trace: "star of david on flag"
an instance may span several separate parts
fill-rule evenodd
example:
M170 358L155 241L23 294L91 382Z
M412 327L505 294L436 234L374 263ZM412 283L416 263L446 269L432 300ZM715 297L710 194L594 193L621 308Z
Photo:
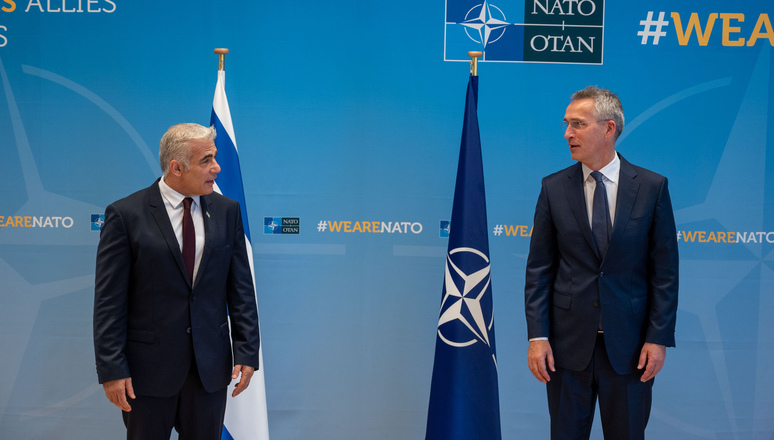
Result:
M225 70L219 70L212 110L210 124L215 127L217 134L215 141L217 149L217 160L223 170L218 174L215 186L216 191L239 202L241 206L241 212L246 241L246 249L255 287L255 275L250 233L240 166L230 111L225 91ZM236 398L228 394L222 440L269 440L262 348L262 343L259 349L259 367L251 378L249 387Z
M464 121L449 236L445 275L437 335L426 434L426 440L499 440L501 436L497 371L486 208L482 156L477 115L478 77L471 74L468 85Z

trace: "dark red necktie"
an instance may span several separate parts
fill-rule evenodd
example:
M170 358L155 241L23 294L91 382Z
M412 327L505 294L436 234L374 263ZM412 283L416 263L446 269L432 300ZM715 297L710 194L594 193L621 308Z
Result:
M193 284L193 277L195 261L195 256L196 242L194 225L191 213L191 205L194 200L190 197L186 197L183 202L184 207L183 220L183 234L182 253L191 283Z

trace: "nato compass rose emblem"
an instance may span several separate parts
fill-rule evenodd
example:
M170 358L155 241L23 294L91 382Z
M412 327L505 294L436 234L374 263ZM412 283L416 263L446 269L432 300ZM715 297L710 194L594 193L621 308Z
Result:
M264 234L273 234L277 233L280 229L280 223L275 218L271 217L264 217Z
M488 257L483 253L473 248L461 247L448 252L445 273L444 290L438 327L438 336L447 344L453 347L466 347L481 342L491 348L489 333L493 325L493 318L490 283L490 263Z
M510 23L505 22L505 16L501 9L485 1L484 3L475 6L469 10L465 17L464 21L459 24L465 27L465 31L470 39L481 44L486 48L487 45L495 42L501 38L505 32L506 28Z

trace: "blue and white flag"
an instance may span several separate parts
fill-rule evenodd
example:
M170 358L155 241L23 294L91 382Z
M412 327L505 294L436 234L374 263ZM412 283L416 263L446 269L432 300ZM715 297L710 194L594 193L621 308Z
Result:
M245 233L247 253L255 287L255 275L250 233L240 166L231 116L225 91L225 70L219 70L214 98L210 124L214 126L217 132L215 143L218 151L217 159L222 168L217 178L215 190L220 193L239 202L241 206L242 219ZM259 352L260 368L253 374L249 387L236 398L228 395L222 440L269 440L265 387L264 368L261 345Z
M478 77L471 75L468 86L461 144L451 220L443 290L438 327L426 435L426 440L500 440L501 434L493 307L490 270L487 218L481 146L477 116Z

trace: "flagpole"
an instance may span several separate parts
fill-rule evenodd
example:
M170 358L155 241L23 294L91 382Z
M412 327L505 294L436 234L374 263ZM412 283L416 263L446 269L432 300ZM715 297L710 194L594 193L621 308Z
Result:
M483 53L472 51L467 54L472 57L465 101L465 107L446 258L446 263L438 322L425 440L468 440L473 439L502 440L491 278L482 153L477 111L478 93L478 59Z
M225 48L215 48L214 51L215 54L218 54L219 62L219 66L218 70L221 71L225 70L225 55L229 53L229 49Z
M478 58L482 56L484 54L480 51L469 51L468 56L472 58L470 62L471 66L470 73L473 76L478 76Z
M215 185L215 191L239 202L241 207L242 225L244 232L244 250L249 264L253 288L255 288L255 269L242 175L232 119L225 91L225 55L229 53L229 48L215 48L213 52L219 56L219 68L213 101L210 125L216 129L215 145L218 151L218 162L222 168ZM261 345L258 349L257 359L247 359L255 361L255 370L248 388L236 398L229 396L224 417L224 425L220 440L269 440L268 417L266 403L264 365ZM256 328L260 335L260 329L256 322Z

